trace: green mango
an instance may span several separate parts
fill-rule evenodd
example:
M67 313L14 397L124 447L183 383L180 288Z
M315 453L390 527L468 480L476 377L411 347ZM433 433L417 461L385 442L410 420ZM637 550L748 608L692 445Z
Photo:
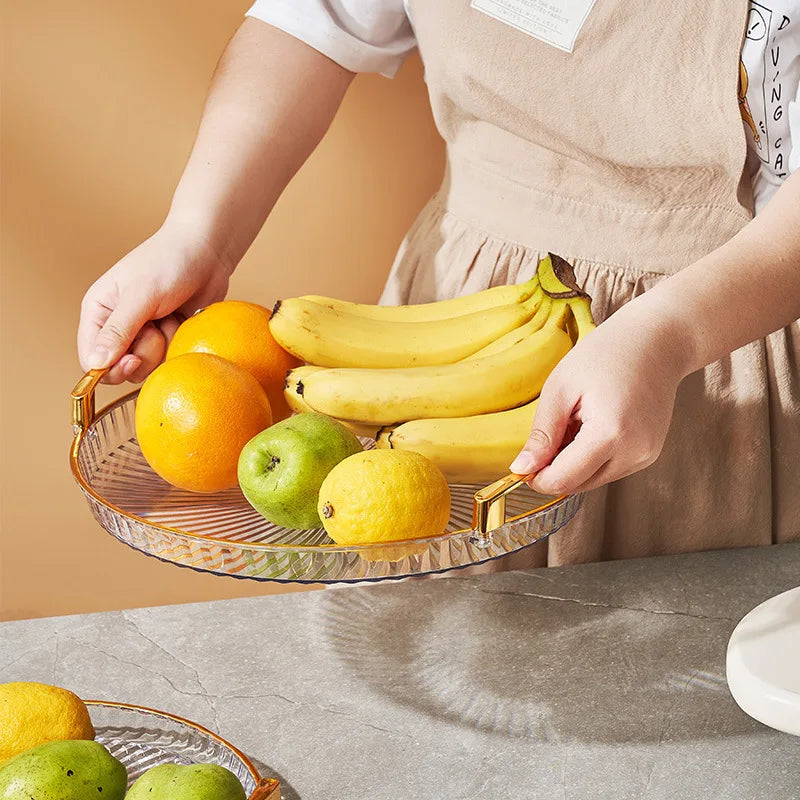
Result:
M0 800L96 800L123 800L127 783L127 775L125 767L97 742L85 740L51 741L37 746L14 756L0 766Z
M181 765L168 764L152 768L140 777L133 785L126 796L126 800L246 800L246 794L238 778L228 770L220 766L211 764Z

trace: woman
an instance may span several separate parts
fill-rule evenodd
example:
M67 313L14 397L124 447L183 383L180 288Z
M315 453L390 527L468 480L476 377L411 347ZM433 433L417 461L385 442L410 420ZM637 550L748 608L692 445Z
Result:
M530 441L511 467L545 492L592 490L579 517L557 538L505 560L507 566L552 564L800 540L800 212L800 175L789 176L791 134L800 145L796 97L800 74L800 5L792 3L795 21L774 13L757 40L746 0L697 4L689 1L601 0L573 20L560 2L466 0L338 0L258 0L221 59L194 148L162 228L95 282L85 297L78 339L83 367L110 367L109 381L142 380L160 361L179 316L225 296L228 279L284 187L324 134L355 71L393 73L415 44L421 52L436 123L447 144L448 162L444 184L421 214L400 249L382 300L389 303L423 302L528 278L541 254L551 250L571 262L602 326L573 349L550 377L542 393ZM776 42L784 86L777 100L767 92ZM738 99L737 86L749 60L748 94Z

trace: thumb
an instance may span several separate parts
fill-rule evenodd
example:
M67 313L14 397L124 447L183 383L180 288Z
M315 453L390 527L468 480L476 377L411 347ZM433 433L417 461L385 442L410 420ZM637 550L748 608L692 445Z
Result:
M567 430L572 410L558 391L543 392L538 402L532 429L524 446L510 466L510 472L519 475L532 475L549 464L558 452Z
M98 332L96 336L92 352L88 360L90 369L101 369L111 366L127 351L134 339L146 322L150 321L151 309L147 303L143 303L139 298L123 294L118 303Z

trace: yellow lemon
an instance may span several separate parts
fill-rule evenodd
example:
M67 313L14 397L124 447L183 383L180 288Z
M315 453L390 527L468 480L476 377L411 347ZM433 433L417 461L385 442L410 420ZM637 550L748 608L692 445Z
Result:
M386 542L432 537L443 533L450 516L450 491L445 477L436 465L424 456L411 451L369 450L350 456L335 466L322 483L319 496L318 510L327 534L338 544L347 545Z
M95 733L86 705L72 692L58 687L32 682L12 682L0 684L0 764L26 750L49 741L68 740L94 740Z

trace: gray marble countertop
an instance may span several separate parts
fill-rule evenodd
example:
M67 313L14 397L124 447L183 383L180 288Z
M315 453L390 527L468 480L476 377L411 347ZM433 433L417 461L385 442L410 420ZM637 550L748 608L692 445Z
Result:
M0 680L37 680L66 686L83 696L136 703L170 711L217 730L284 782L284 800L449 800L487 798L494 800L675 799L797 800L800 795L800 740L768 729L741 713L727 691L724 669L727 640L737 621L760 601L800 583L800 544L608 563L477 577L413 581L248 599L6 623L0 626Z

